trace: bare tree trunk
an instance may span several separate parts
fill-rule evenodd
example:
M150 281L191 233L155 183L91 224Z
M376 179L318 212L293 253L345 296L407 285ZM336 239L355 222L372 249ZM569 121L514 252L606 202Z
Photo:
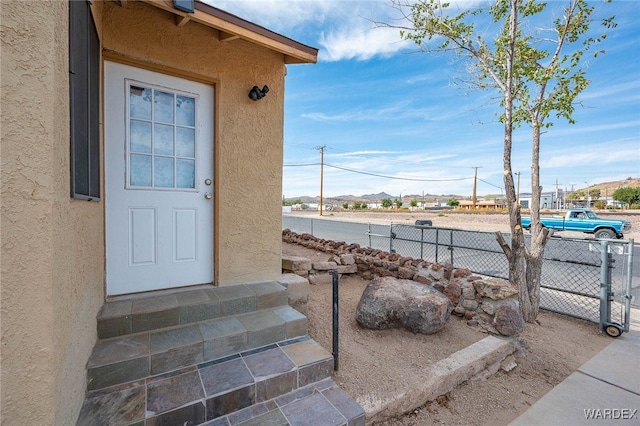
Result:
M532 311L529 293L527 274L526 247L524 241L524 235L521 225L521 209L518 203L513 177L511 161L512 145L514 89L513 68L518 18L518 5L516 0L511 0L510 30L510 42L508 47L506 85L504 104L505 108L503 164L504 170L504 180L511 235L511 247L505 240L500 232L496 232L496 236L508 260L509 268L509 279L519 290L519 296L520 308L526 321L533 321L526 313Z
M542 188L540 185L539 166L540 142L540 126L535 120L532 127L533 131L532 138L532 171L531 169L532 183L531 218L531 247L526 258L526 279L529 304L526 308L522 310L525 321L531 322L535 320L539 311L540 295L540 282L542 273L542 269L544 250L545 246L553 232L542 226L540 219L540 203Z

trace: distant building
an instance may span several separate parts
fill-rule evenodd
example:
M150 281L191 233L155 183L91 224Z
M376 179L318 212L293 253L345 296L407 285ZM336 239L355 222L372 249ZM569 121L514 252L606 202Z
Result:
M540 209L563 209L565 206L563 191L560 188L556 191L542 192L540 199ZM529 209L531 205L532 198L532 194L528 193L521 193L519 199L521 207L525 209Z
M494 199L492 200L477 200L475 208L478 209L494 209L496 210L505 208L507 206L503 200ZM458 208L469 210L473 209L473 200L460 200L459 203Z

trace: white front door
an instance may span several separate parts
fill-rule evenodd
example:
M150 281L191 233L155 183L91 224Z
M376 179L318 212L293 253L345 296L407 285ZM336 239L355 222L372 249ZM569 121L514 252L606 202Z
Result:
M105 106L104 110L105 156L106 251L107 295L114 295L213 282L213 87L183 79L111 62L105 62Z

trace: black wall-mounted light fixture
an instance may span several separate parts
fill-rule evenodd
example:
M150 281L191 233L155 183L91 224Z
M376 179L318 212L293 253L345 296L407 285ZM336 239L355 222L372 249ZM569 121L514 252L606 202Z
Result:
M269 87L265 84L261 90L258 86L253 86L248 95L251 100L255 101L259 100L261 99L266 96L266 95L269 91Z

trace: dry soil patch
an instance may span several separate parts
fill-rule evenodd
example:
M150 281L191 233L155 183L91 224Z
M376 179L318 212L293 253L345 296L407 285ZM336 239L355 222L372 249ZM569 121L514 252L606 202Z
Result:
M608 344L612 340L598 332L598 325L543 311L538 316L539 324L528 324L520 339L522 349L517 358L518 366L509 373L499 372L487 379L479 379L467 382L436 401L427 404L413 413L385 421L382 425L423 425L436 424L459 425L500 425L507 424ZM359 326L355 320L355 307L367 282L358 277L345 277L340 279L340 333L339 370L334 378L342 388L360 401L377 395L395 393L406 388L434 363L487 336L454 316L441 332L431 335L418 335L402 330L368 330ZM332 351L332 285L311 285L309 307L310 336L328 350ZM303 256L315 261L325 261L330 255L293 244L283 243L283 254Z

